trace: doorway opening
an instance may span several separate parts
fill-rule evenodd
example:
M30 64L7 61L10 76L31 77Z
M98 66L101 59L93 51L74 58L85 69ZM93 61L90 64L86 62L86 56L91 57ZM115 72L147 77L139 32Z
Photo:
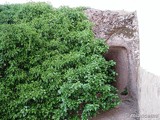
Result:
M123 47L117 46L113 46L113 47L111 46L108 52L104 54L105 59L108 60L114 60L116 62L116 66L114 67L115 71L119 74L116 77L116 82L114 84L115 86L118 90L120 95L127 95L128 93L127 87L129 74L128 65L128 58L127 49Z

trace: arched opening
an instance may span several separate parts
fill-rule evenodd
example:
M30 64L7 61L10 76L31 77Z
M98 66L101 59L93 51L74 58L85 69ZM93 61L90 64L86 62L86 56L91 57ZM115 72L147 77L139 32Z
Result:
M114 60L116 63L115 70L118 74L118 76L116 78L116 83L113 84L117 87L117 90L118 88L120 94L123 95L127 95L128 93L127 86L129 74L128 67L128 60L127 49L123 47L117 46L111 46L108 52L104 54L105 59L108 60Z

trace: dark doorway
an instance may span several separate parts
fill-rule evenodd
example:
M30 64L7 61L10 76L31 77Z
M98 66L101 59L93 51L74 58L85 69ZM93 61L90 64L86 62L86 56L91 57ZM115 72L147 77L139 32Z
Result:
M119 74L118 75L116 78L116 82L115 85L118 89L121 94L122 92L126 91L127 87L129 73L128 70L128 57L126 48L117 46L118 47L110 47L109 51L104 55L106 60L112 60L116 61L115 71Z

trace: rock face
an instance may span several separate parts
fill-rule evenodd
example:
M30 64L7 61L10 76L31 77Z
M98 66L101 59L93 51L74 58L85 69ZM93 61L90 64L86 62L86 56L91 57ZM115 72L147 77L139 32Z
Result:
M160 76L157 76L152 73L148 72L142 68L140 68L139 70L140 72L139 79L138 83L139 81L139 87L138 87L140 92L139 95L139 109L140 107L139 113L142 115L146 115L146 119L147 118L151 120L159 120L160 118L160 108L159 110L160 106L159 102L160 100Z
M119 90L120 97L122 98L122 104L116 108L112 110L106 112L95 118L95 119L112 120L117 120L124 119L129 120L136 119L138 118L129 117L133 114L138 114L138 89L137 87L138 83L138 79L139 57L139 40L138 23L137 19L136 12L114 11L103 11L92 9L86 9L85 12L87 15L90 21L94 22L93 32L94 30L95 37L105 39L107 44L110 46L110 50L105 54L104 55L106 59L111 59L115 60L117 64L115 68L115 69L118 73L116 85ZM128 90L126 95L121 95L120 93L124 91L124 90Z

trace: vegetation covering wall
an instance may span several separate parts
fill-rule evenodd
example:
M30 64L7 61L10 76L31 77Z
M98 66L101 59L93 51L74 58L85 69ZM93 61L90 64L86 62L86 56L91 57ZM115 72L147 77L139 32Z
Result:
M81 119L85 120L96 114L98 110L107 110L112 108L119 104L119 99L117 93L117 89L110 84L115 80L116 73L112 68L115 64L113 60L107 61L103 58L102 54L110 48L104 43L104 40L95 39L92 30L92 25L83 12L83 8L73 8L63 7L56 9L45 3L26 3L28 4L0 5L0 118L5 120L9 119L32 120L45 120L49 119L58 120L71 119L76 120Z

